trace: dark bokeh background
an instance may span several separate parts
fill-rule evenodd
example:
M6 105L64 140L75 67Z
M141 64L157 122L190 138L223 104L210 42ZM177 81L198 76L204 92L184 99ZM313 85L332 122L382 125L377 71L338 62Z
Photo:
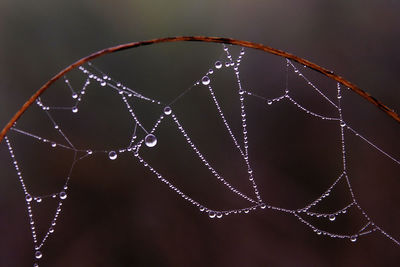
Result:
M317 1L81 1L60 3L52 1L15 1L1 0L0 8L0 125L4 125L28 97L58 71L78 59L100 49L122 43L176 35L198 35L223 36L263 43L287 51L333 70L358 85L398 112L400 96L398 81L400 34L400 1ZM355 242L319 237L293 217L269 210L254 212L245 216L229 216L221 220L211 220L160 183L128 155L121 155L115 163L105 159L104 155L99 154L77 166L71 181L71 189L55 233L45 244L41 266L386 266L395 266L399 261L399 247L380 234L372 234ZM337 127L308 118L287 105L267 109L255 100L251 104L250 137L254 144L252 154L257 180L265 202L282 207L298 208L315 198L332 183L340 172L340 156ZM211 44L169 44L123 52L97 60L95 64L143 93L167 102L202 75L221 54L221 46ZM399 167L355 138L348 136L349 172L358 201L374 221L399 240ZM164 133L157 151L143 151L150 161L191 196L203 200L210 208L221 209L243 207L243 203L225 191L197 166L193 156L176 133L171 122L159 130ZM0 266L32 266L33 252L23 195L3 143L0 149ZM194 91L174 108L201 148L220 170L247 192L246 183L241 183L243 169L231 167L238 165L214 111L204 92ZM75 144L105 149L125 145L126 135L131 129L116 98L92 93L92 101L79 114L78 120L68 120L58 113ZM51 151L47 148L14 135L18 143L15 148L31 190L42 193L58 191L65 175L71 155L60 150ZM399 125L349 91L345 93L344 104L346 120L382 148L399 158ZM247 51L248 61L242 65L242 75L246 87L270 97L278 96L284 80L282 60L256 52ZM33 110L21 119L21 128L48 134L39 113ZM337 220L337 227L321 223L327 229L352 232L360 226L360 216L355 212L351 218ZM333 112L320 106L318 100L303 90L300 81L291 77L290 84L299 84L299 99L322 112ZM55 204L50 201L37 210L38 219L45 226ZM327 210L338 208L348 200L348 192L341 187L334 203L326 206ZM335 84L305 70L320 85L334 96ZM229 90L218 92L232 122L236 113L230 110ZM142 112L149 126L156 115L142 105ZM54 87L54 94L43 96L50 98L66 92L59 83ZM221 79L221 88L229 88L229 75L222 72Z

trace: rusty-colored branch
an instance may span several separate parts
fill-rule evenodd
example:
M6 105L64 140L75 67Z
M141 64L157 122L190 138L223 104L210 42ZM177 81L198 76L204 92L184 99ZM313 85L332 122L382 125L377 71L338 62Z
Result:
M308 67L323 74L347 87L373 104L395 120L400 123L400 119L399 115L379 101L352 83L331 71L309 61L291 54L265 45L239 40L229 38L198 36L182 36L180 37L172 37L162 38L139 42L135 42L119 45L101 50L79 60L65 68L53 77L31 96L6 125L0 134L0 143L11 127L38 97L56 81L68 72L77 67L91 60L101 56L123 50L141 46L167 42L193 41L231 44L260 50L292 60Z

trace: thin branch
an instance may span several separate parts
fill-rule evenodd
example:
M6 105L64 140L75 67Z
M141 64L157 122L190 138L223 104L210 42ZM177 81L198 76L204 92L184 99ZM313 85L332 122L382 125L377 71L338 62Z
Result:
M312 69L344 85L373 104L395 120L400 123L400 116L388 107L349 81L329 70L309 61L286 52L261 44L227 38L199 36L182 36L180 37L172 37L162 38L139 42L135 42L119 45L101 50L81 59L70 65L53 77L31 96L6 125L0 134L0 143L11 127L42 93L47 90L50 86L52 84L71 70L91 60L107 54L113 53L119 51L142 46L168 42L193 41L230 44L256 49L286 58L299 63Z

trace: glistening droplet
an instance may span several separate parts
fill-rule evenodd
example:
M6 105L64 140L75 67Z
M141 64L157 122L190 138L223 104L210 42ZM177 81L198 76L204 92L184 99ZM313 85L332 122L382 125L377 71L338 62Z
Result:
M330 216L329 214L329 219L330 221L334 221L336 219L335 215L331 214Z
M222 63L220 61L216 61L215 64L215 68L220 69L222 67Z
M350 237L350 241L352 242L356 242L357 238L357 237L358 236L354 235Z
M115 160L117 157L117 153L114 151L110 151L108 155L111 160Z
M37 259L41 259L42 258L42 254L38 249L35 253L35 258Z
M170 115L172 113L172 109L168 106L167 105L164 109L164 114L166 115Z
M208 76L204 76L202 79L202 84L205 85L209 85L210 84L210 80Z
M65 191L61 191L59 195L60 199L62 199L63 200L67 198L67 195Z
M32 196L30 194L26 194L26 197L25 198L27 202L31 202L32 200Z
M209 211L208 214L210 218L215 218L216 214L214 211Z
M77 107L73 107L72 110L73 113L77 113L78 112L78 108Z
M152 134L148 134L145 138L145 143L147 147L154 147L157 143L157 138Z

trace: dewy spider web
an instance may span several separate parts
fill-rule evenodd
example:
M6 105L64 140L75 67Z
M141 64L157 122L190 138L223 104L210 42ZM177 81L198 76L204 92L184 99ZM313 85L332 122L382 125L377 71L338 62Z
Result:
M160 181L185 200L213 219L235 214L247 214L259 209L271 209L294 216L318 235L324 235L334 238L347 239L354 242L360 237L377 231L399 246L400 242L372 220L359 204L355 196L347 170L346 151L346 134L352 134L375 150L387 157L396 164L400 166L400 161L384 151L349 125L343 117L342 110L342 85L337 82L337 90L336 99L332 99L325 94L289 59L285 59L286 73L286 82L280 96L273 98L265 97L248 89L244 88L240 71L240 66L245 57L245 51L243 47L235 59L227 46L223 45L223 56L204 74L191 86L168 103L163 102L146 96L116 80L89 62L79 67L80 72L84 79L83 85L78 91L68 77L64 76L65 87L70 90L74 102L74 106L53 106L39 97L35 103L45 114L57 133L62 138L63 142L49 139L23 129L16 124L11 128L12 132L26 136L36 141L73 152L73 158L63 187L57 192L45 195L38 195L30 191L24 180L23 164L19 163L11 138L6 135L5 140L18 178L23 190L34 244L34 257L36 261L43 257L42 251L47 240L55 231L61 211L69 190L69 184L74 168L78 162L95 154L107 154L110 160L116 160L121 154L129 153ZM342 170L333 183L318 197L310 203L297 209L288 209L268 204L268 199L263 199L260 193L263 189L258 187L257 180L250 157L251 151L251 144L248 137L248 118L246 101L249 97L262 101L266 107L288 103L297 108L298 112L304 112L308 115L322 121L329 121L336 124L340 135L341 163ZM248 203L247 207L234 209L220 210L214 209L189 196L181 189L148 162L141 153L143 145L153 149L157 149L157 130L167 119L173 122L185 140L192 153L215 178L219 182L235 195L243 199ZM52 114L56 110L68 110L72 113L78 113L82 101L88 101L86 92L90 90L93 83L106 89L112 94L117 94L128 112L134 125L133 133L126 147L116 147L111 150L102 150L92 147L82 149L72 142ZM199 87L207 89L217 113L235 149L240 155L243 164L247 170L247 178L250 185L253 190L252 194L242 192L234 185L230 183L228 178L222 176L197 146L174 111L174 106L178 101L183 101L187 93ZM239 100L241 131L240 137L236 134L227 118L216 94L216 89L213 84L213 79L223 69L230 69L236 82L236 87L231 91ZM288 74L295 74L307 84L308 88L318 94L322 102L333 107L336 111L336 116L329 117L308 109L293 97ZM322 229L311 222L311 218L325 218L331 221L348 212L351 208L357 208L361 213L363 218L362 227L356 231L347 233L339 233ZM44 235L39 236L36 231L36 224L32 206L49 198L58 199L56 211ZM350 201L340 209L329 213L315 212L313 208L318 207L324 200L329 198L332 192L340 182L345 184L351 196ZM163 110L151 128L146 128L130 99L139 99ZM37 262L33 265L38 266Z

